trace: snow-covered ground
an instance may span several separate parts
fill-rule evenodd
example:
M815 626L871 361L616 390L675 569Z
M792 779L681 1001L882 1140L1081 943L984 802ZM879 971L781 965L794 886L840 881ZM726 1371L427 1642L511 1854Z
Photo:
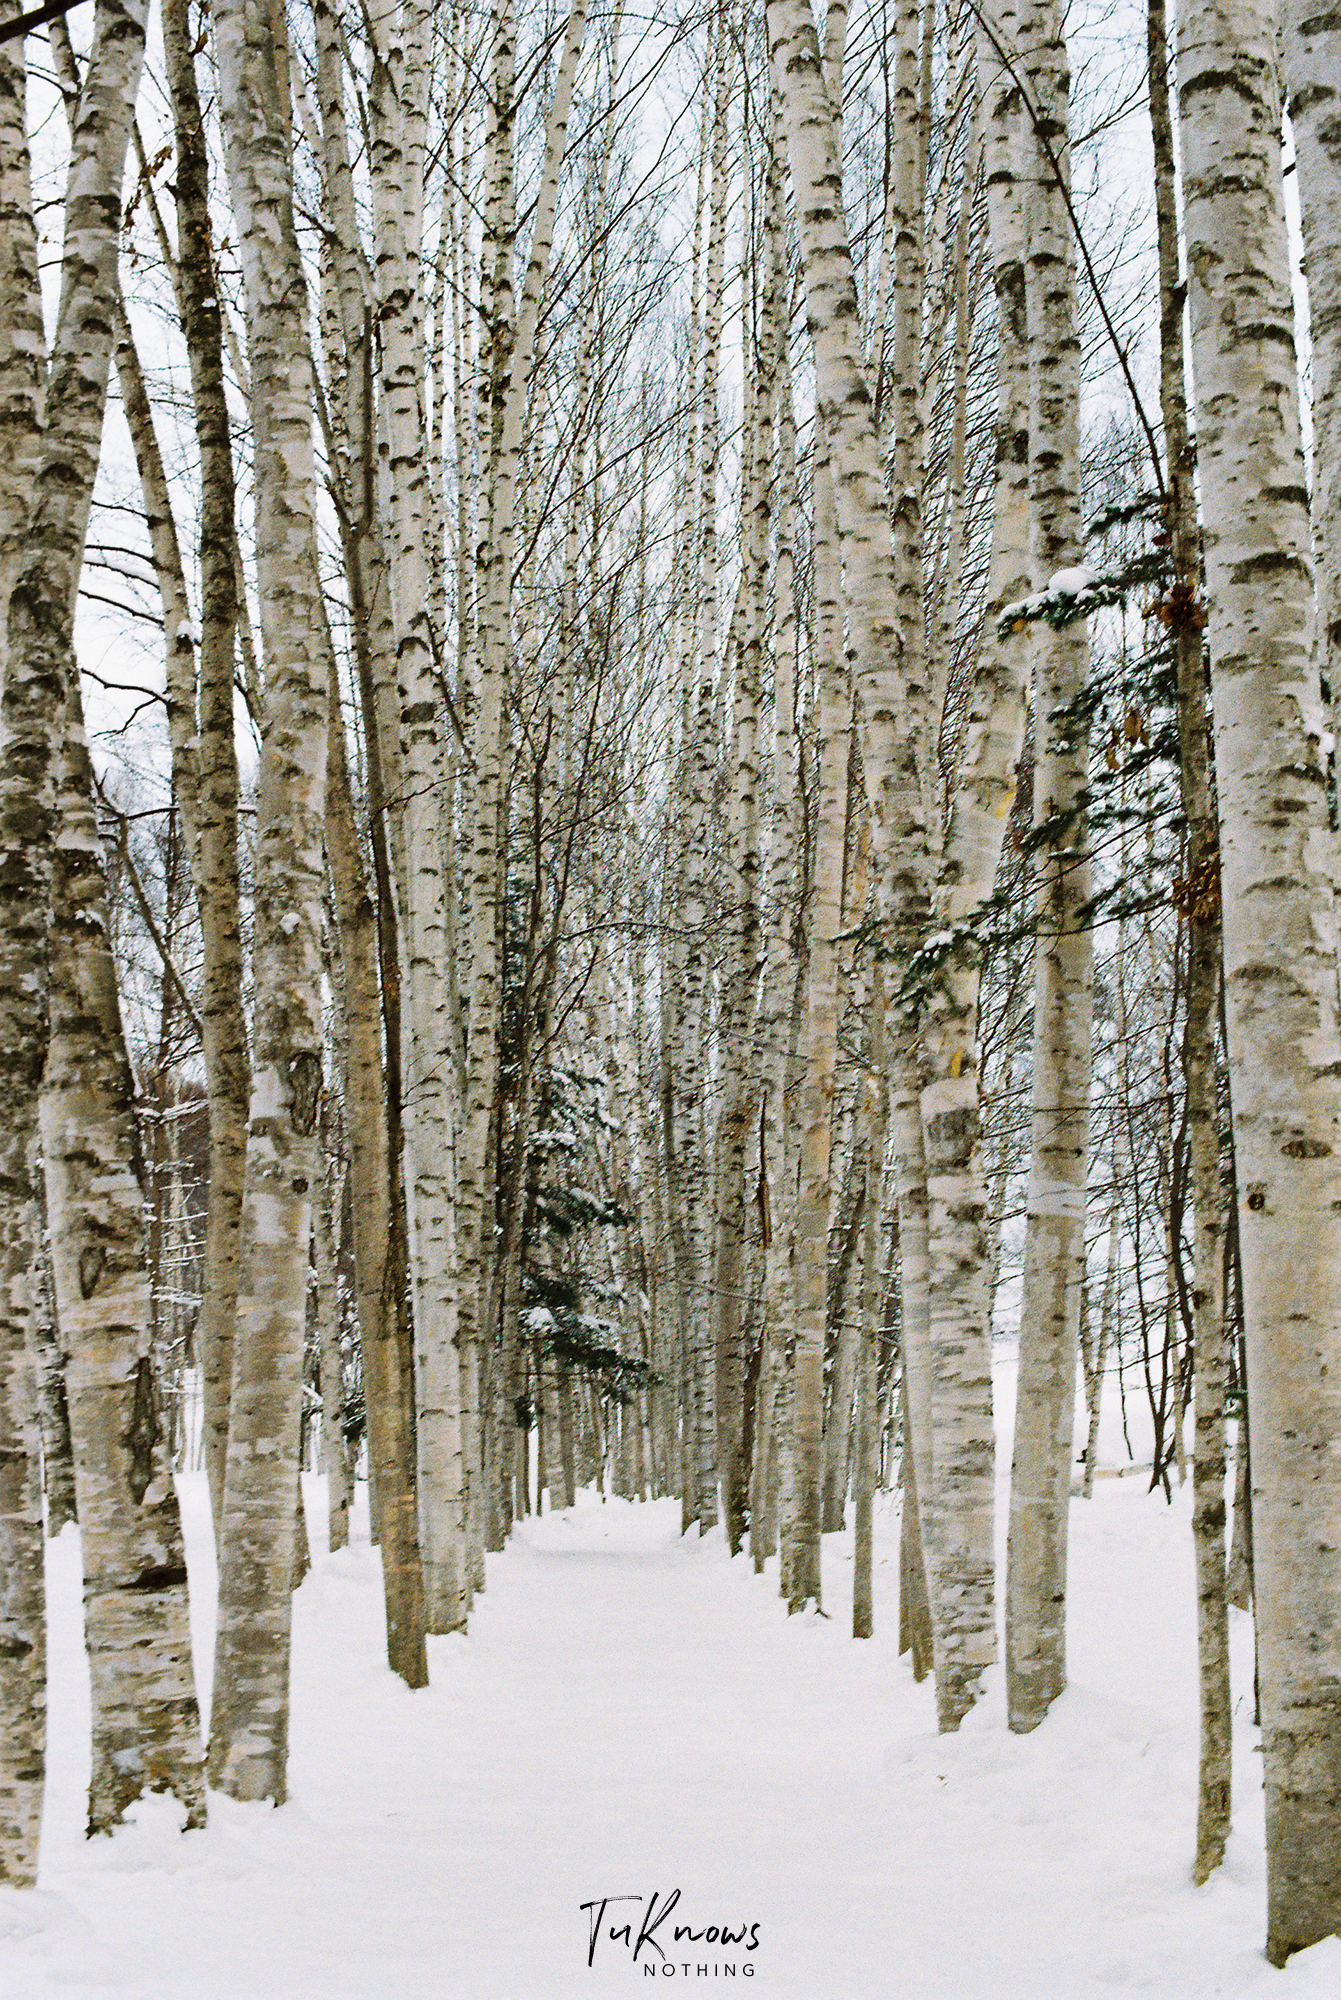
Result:
M897 1653L897 1515L892 1498L877 1516L876 1638L851 1640L851 1533L824 1541L826 1619L788 1620L769 1575L728 1559L720 1537L681 1542L675 1502L636 1506L587 1494L574 1511L524 1523L490 1569L468 1636L430 1641L431 1688L410 1694L383 1665L378 1561L361 1514L353 1547L316 1563L296 1598L290 1803L279 1811L212 1799L209 1830L183 1836L174 1806L154 1798L113 1839L83 1840L88 1691L80 1653L78 1539L71 1529L49 1550L52 1593L50 1771L39 1890L0 1893L0 1997L15 2000L555 2000L722 1987L775 2000L1070 2000L1118 1994L1334 2000L1341 1991L1341 1940L1331 1939L1277 1973L1265 1964L1261 1788L1251 1725L1251 1624L1235 1613L1236 1827L1226 1865L1204 1890L1190 1884L1195 1797L1196 1702L1189 1494L1167 1507L1136 1478L1099 1480L1093 1502L1072 1507L1070 1687L1042 1729L1025 1739L1006 1731L1000 1676L955 1738L937 1735L931 1684L916 1687ZM207 1684L214 1580L203 1482L182 1481L192 1570L197 1672ZM307 1491L314 1546L323 1521L321 1480ZM589 1905L610 1900L591 1961ZM1010 1367L1002 1364L1001 1422L1008 1441ZM1104 1458L1122 1456L1106 1420ZM747 1934L725 1946L707 1927ZM656 1926L634 1959L642 1921ZM632 1919L628 1944L609 1934Z

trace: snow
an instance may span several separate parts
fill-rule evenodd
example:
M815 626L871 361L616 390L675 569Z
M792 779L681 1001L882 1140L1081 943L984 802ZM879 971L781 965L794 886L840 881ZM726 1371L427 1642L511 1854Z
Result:
M1053 574L1049 583L1049 593L1077 596L1093 585L1096 580L1095 572L1082 565L1062 569Z
M937 1735L931 1683L915 1686L897 1651L897 1499L881 1495L876 1518L876 1638L850 1639L852 1533L824 1539L825 1618L789 1619L776 1595L776 1562L761 1578L720 1539L681 1540L675 1501L638 1506L585 1493L575 1510L525 1521L489 1567L468 1635L429 1640L432 1686L411 1694L383 1664L379 1572L361 1487L351 1548L323 1555L324 1481L306 1480L314 1569L296 1596L290 1802L278 1810L211 1797L209 1829L184 1836L172 1801L150 1798L111 1839L83 1840L89 1692L80 1643L79 1547L73 1528L50 1546L50 1770L38 1891L0 1891L0 1996L31 2000L597 2000L706 1981L776 2000L1101 2000L1126 1991L1169 2000L1334 2000L1341 1987L1341 1940L1330 1939L1277 1973L1265 1964L1261 1789L1251 1725L1251 1623L1235 1613L1236 1810L1227 1863L1203 1890L1190 1883L1195 1810L1196 1698L1190 1491L1167 1506L1138 1478L1099 1477L1092 1502L1072 1505L1070 1687L1037 1733L1015 1738L1006 1731L1000 1669L956 1737ZM203 1478L180 1480L192 1578L193 1643L202 1686L211 1660L214 1572ZM672 1939L674 1924L758 1929L757 1947ZM997 1369L1002 1477L1009 1462L1011 1362ZM1125 1462L1117 1416L1106 1409L1100 1465ZM679 1889L680 1900L633 1963L633 1941ZM589 1903L609 1904L590 1967Z

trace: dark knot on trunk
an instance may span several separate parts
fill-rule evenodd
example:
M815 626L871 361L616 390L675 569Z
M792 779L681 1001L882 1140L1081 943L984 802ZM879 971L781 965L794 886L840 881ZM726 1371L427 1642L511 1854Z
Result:
M289 1066L289 1080L293 1104L293 1121L295 1129L304 1136L310 1135L315 1129L322 1091L322 1065L320 1055L311 1051L303 1051L294 1056Z

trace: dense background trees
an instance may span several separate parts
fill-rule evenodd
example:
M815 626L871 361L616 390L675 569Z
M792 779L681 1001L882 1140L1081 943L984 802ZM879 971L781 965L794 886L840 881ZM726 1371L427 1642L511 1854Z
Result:
M771 1559L790 1610L823 1606L823 1537L856 1508L856 1635L869 1637L872 1490L903 1487L902 1635L950 1730L979 1698L1004 1599L1011 1728L1036 1729L1065 1684L1066 1526L1073 1486L1091 1491L1104 1383L1149 1397L1152 1491L1195 1475L1204 1734L1198 1876L1218 1865L1229 1818L1225 1412L1237 1419L1236 1534L1252 1560L1270 1812L1270 1954L1279 1961L1341 1923L1334 1355L1335 773L1327 716L1335 622L1331 131L1311 52L1325 25L1290 18L1285 43L1312 295L1315 586L1283 201L1275 15L1245 4L1117 20L1118 59L1082 25L1080 82L1057 7L942 3L815 14L806 0L629 18L620 0L545 9L166 2L152 30L120 0L98 0L88 45L63 22L0 41L0 517L5 1256L0 1463L4 1876L33 1880L41 1777L40 1487L54 1529L73 1473L101 1730L91 1823L166 1785L202 1809L171 1466L208 1473L220 1565L210 1782L240 1798L285 1797L290 1594L307 1546L297 1475L319 1434L338 1541L357 1464L369 1476L393 1670L423 1686L426 1633L461 1631L516 1520L593 1482L629 1497L679 1495L683 1528ZM992 1326L1020 1339L1007 1579L994 1576ZM43 298L38 255L63 207L63 252ZM1095 184L1126 159L1127 221Z

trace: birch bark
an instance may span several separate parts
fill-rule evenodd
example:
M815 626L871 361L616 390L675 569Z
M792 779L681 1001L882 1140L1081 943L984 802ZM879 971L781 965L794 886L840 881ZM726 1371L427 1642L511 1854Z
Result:
M1167 460L1167 514L1176 582L1164 605L1177 656L1181 795L1187 826L1187 865L1181 900L1189 931L1184 1056L1195 1238L1192 1294L1195 1386L1194 1535L1197 1568L1201 1725L1198 1825L1194 1879L1203 1883L1222 1860L1230 1823L1232 1776L1232 1728L1225 1523L1227 1339L1224 1321L1220 1154L1215 1054L1221 951L1217 838L1211 774L1202 634L1205 616L1199 597L1201 555L1185 379L1183 322L1185 294L1178 243L1170 68L1164 0L1149 0L1147 40L1160 265L1161 401ZM1087 1486L1092 1477L1096 1422L1092 1419L1086 1466ZM1110 1266L1117 1248L1110 1224Z
M108 938L106 893L73 660L72 618L105 408L114 316L120 184L143 55L143 11L107 4L97 13L92 51L72 122L62 299L47 386L49 412L26 559L11 596L5 700L10 749L37 717L11 706L11 694L45 691L44 742L27 744L27 834L38 849L23 872L5 871L14 889L9 944L27 957L27 978L43 1014L38 1033L47 1046L41 1112L57 1308L70 1354L67 1373L77 1492L84 1532L86 1623L94 1714L89 1830L106 1831L142 1791L167 1787L182 1797L192 1824L203 1820L199 1733L187 1634L185 1569L175 1491L162 1451L150 1350L151 1312L131 1080L122 1042ZM48 945L46 917L54 908L55 940Z
M72 1448L65 1377L66 1357L60 1347L48 1257L44 1266L39 1264L34 1283L35 1308L33 1313L34 1349L41 1442L41 1488L45 1507L47 1539L58 1537L66 1523L77 1522Z
M43 325L30 180L22 42L0 43L0 498L0 934L0 1172L8 1195L0 1211L0 1882L27 1888L35 1882L45 1754L45 1605L37 1407L30 1348L43 1229L35 1148L38 1086L46 1027L45 993L30 975L43 950L45 895L32 836L49 837L52 808L51 778L42 768L54 714L44 679L6 670L9 591L24 549L40 462L43 413ZM35 761L41 784L34 802L31 767Z
M457 1320L453 1110L441 820L446 792L444 721L435 663L436 638L430 622L429 495L421 372L423 160L427 125L429 8L420 0L386 8L372 21L374 65L369 107L375 230L374 305L378 324L390 503L390 596L395 635L404 892L401 929L405 1103L405 1182L408 1207L418 1405L416 1432L420 1526L428 1622L434 1632L462 1629L466 1617L464 1486Z
M901 957L912 953L927 933L927 840L921 783L925 689L902 660L901 616L877 436L861 343L835 119L808 0L774 0L769 9L769 59L783 98L803 259L817 392L833 458L863 752L873 827L873 877L882 929ZM950 1624L936 1664L942 1725L952 1729L973 1701L981 1673L981 1620L972 1597L964 1621ZM902 1216L906 1185L925 1188L915 1081L893 1086L894 1140L902 1154L901 1209L905 1282L915 1264L915 1216ZM905 1312L905 1339L918 1320ZM920 1386L930 1396L925 1367Z
M1022 1290L1007 1582L1007 1685L1010 1728L1023 1732L1037 1726L1065 1684L1066 1549L1081 1295L1085 1273L1085 1210L1089 1141L1092 936L1082 913L1090 891L1085 816L1088 730L1075 706L1089 668L1085 627L1073 623L1060 630L1038 625L1035 828L1052 828L1037 869L1032 1145ZM1044 136L1067 174L1069 72L1059 9L1022 10L1018 33L1038 137L1027 208L1026 314L1029 367L1031 544L1035 587L1046 590L1054 573L1076 565L1082 552L1079 501L1079 361L1069 214L1040 139Z
M585 0L573 0L547 118L544 153L531 240L494 461L475 749L476 797L471 863L471 981L468 1095L463 1124L460 1184L462 1349L476 1357L468 1363L466 1401L475 1409L480 1345L490 1331L484 1324L492 1271L495 1200L490 1181L490 1134L497 1077L499 797L504 685L511 642L512 577L523 429L543 290L548 273L569 114L586 25ZM469 1477L474 1479L478 1460L472 1452Z
M333 650L328 649L329 699L326 837L343 966L345 1001L344 1098L349 1136L356 1293L364 1371L370 1479L374 1489L382 1565L389 1665L412 1687L427 1685L424 1590L418 1534L414 1466L414 1383L397 1334L390 1214L389 1138L384 1094L377 966L377 920L357 844Z
M995 1654L993 1519L994 1438L991 1402L990 1313L980 1149L979 975L970 953L954 953L943 967L920 1020L919 1106L926 1187L927 1331L932 1375L930 1448L915 1474L943 1657L958 1657L953 1695L941 1668L942 1714L947 1721ZM1019 99L982 33L976 58L986 112L987 212L997 303L996 464L989 599L998 605L1027 585L1028 392L1023 319L1023 245ZM938 844L937 927L954 931L991 892L1012 799L1025 722L1029 671L1028 645L984 640L967 708L947 825ZM962 523L962 399L967 392L967 245L957 241L955 391L949 571L944 619L956 616ZM929 737L938 732L950 657L944 648L930 667ZM976 115L971 121L958 238L963 238L976 170ZM935 769L923 779L929 821L935 821ZM915 1449L922 1396L909 1396ZM918 1329L916 1310L906 1317L914 1360Z
M722 1011L724 1098L718 1129L719 1169L717 1292L717 1458L721 1475L723 1517L731 1554L738 1553L746 1526L748 1471L744 1457L745 1344L747 1209L745 1181L747 1146L755 1121L758 1088L754 1033L760 956L758 742L765 555L768 525L759 380L747 354L747 444L742 476L742 563L745 598L744 633L737 654L732 704L732 801L727 889L732 918L732 957Z
M842 648L842 611L837 528L829 457L822 442L814 467L815 502L813 534L819 691L819 768L805 1016L798 1149L799 1186L796 1201L795 1343L792 1367L792 1476L787 1594L790 1613L821 1607L823 1358L825 1349L832 1128L838 1029L838 934L840 930L850 695Z
M994 1659L990 1333L991 1308L980 1153L979 971L967 953L948 960L923 1016L920 1104L927 1193L928 1326L933 1374L930 1488L920 1502L939 1591L948 1588L960 1607L966 1668L983 1668ZM991 567L986 618L990 633L995 609L1028 590L1028 377L1026 353L1021 107L1019 93L985 32L979 31L975 60L983 110L987 214L997 311L997 397ZM941 849L936 901L938 926L954 930L991 892L1012 800L1025 726L1031 662L1027 639L984 637L968 707L948 821ZM958 319L968 310L960 281ZM972 140L966 172L973 173Z
M387 1189L385 1242L367 1247L376 1262L378 1292L398 1346L397 1379L407 1382L413 1375L414 1351L409 1298L409 1259L403 1149L404 1099L400 917L406 902L403 793L397 779L399 734L395 713L395 640L381 511L376 490L373 331L369 281L360 245L343 91L343 53L337 20L325 0L316 0L313 8L322 135L323 191L329 258L323 327L327 337L337 463L337 512L350 595L354 660L362 725L376 944L384 1043L381 1097L385 1112ZM403 1465L393 1475L415 1496L414 1471ZM398 1622L406 1632L414 1623L407 1611ZM414 1435L412 1413L406 1437Z
M1256 1595L1267 1824L1268 1956L1274 1964L1341 1927L1341 1576L1341 1320L1336 1273L1341 1250L1341 1190L1336 1151L1341 1120L1341 1041L1337 1024L1336 934L1318 680L1312 656L1313 595L1279 145L1280 118L1275 9L1256 0L1189 0L1179 34L1178 81L1220 823L1225 990L1247 1355Z
M719 383L724 299L724 249L728 195L727 154L730 73L725 15L719 8L715 31L716 58L704 303L704 337L696 561L697 641L689 842L683 912L686 934L683 1011L693 1082L686 1078L687 1143L682 1148L686 1225L692 1275L688 1319L692 1356L695 1489L695 1517L702 1536L718 1519L718 1473L715 1348L709 1252L711 1187L707 1094L709 1076L711 993L708 922L710 902L711 822L718 761L714 695L719 641L717 490L720 455Z
M241 1221L250 1071L245 1017L237 825L238 777L234 732L234 643L237 608L233 464L229 414L225 395L219 291L214 267L204 118L196 80L187 0L163 0L162 29L177 148L174 182L178 224L177 293L190 364L201 477L199 689L191 685L168 686L175 789L183 810L203 942L203 1045L209 1101L209 1190L199 1331L205 1403L206 1463L215 1528L219 1529L241 1253Z
M41 460L44 395L44 336L26 124L26 76L21 38L0 43L0 217L3 221L4 254L0 263L0 420L3 424L5 448L0 464L0 614L7 614L10 588L22 559L36 480ZM0 677L7 652L6 625L0 621ZM6 0L6 16L19 10Z
M353 1469L346 1446L345 1409L338 1295L336 1221L342 1185L340 1158L328 1116L321 1119L318 1191L313 1224L313 1255L321 1408L321 1463L327 1479L327 1546L332 1551L347 1547L354 1492ZM342 1044L348 1046L348 1028L341 1035ZM329 1096L325 1096L322 1109L329 1108Z
M883 968L877 959L872 968L868 1037L869 1075L866 1084L866 1192L862 1270L860 1345L856 1390L857 1410L853 1483L855 1499L853 1637L873 1637L873 1504L878 1448L878 1326L887 1275L879 1269L879 1249L883 1235L886 1076L884 1022Z
M183 1800L190 1825L204 1824L202 1753L191 1662L184 1544L154 1365L154 1243L146 1206L134 1088L118 1004L106 880L77 678L71 672L66 694L65 739L59 770L51 954L51 1014L40 1110L56 1313L67 1355L65 1372L77 1510L81 1528L93 1746L89 1832L108 1830L142 1792L168 1788ZM194 706L194 656L186 622L186 595L167 490L144 385L116 283L108 303L126 412L140 466L146 518L164 609L170 704L183 678ZM73 51L63 22L53 25L52 47L72 107L82 99ZM194 821L196 771L190 768L183 803ZM62 405L52 436L70 421Z
M1310 0L1287 0L1283 8L1283 44L1290 120L1296 154L1310 315L1314 485L1312 514L1318 600L1318 651L1334 713L1341 698L1341 15Z
M767 941L758 1030L763 1063L760 1151L764 1263L760 1375L755 1427L751 1497L751 1551L757 1572L774 1549L776 1415L783 1349L791 1320L790 1265L792 1178L788 1163L790 1128L787 1094L793 1058L791 993L799 941L801 856L796 729L796 624L794 594L796 447L790 372L790 322L783 201L784 148L779 97L772 92L765 226L768 259L760 338L769 358L769 394L776 436L774 517L776 524L774 556L772 799L768 858Z
M220 109L246 297L255 457L257 567L265 658L265 721L259 782L254 919L255 1050L248 1140L245 1221L249 1253L235 1348L224 1500L210 1757L211 1783L235 1798L284 1802L287 1782L288 1678L295 1523L294 1502L311 1210L322 1074L321 940L327 689L320 665L319 597L314 554L314 464L306 292L295 234L286 24L273 0L226 0L214 9Z
M51 1014L40 1114L57 1318L68 1355L66 1376L83 1565L85 1642L89 1661L92 1731L88 1832L107 1832L142 1793L168 1789L183 1801L190 1826L204 1825L203 1758L191 1660L184 1543L152 1356L152 1307L134 1087L122 1031L93 783L76 683L67 687L66 738L57 778L58 827L52 891Z

